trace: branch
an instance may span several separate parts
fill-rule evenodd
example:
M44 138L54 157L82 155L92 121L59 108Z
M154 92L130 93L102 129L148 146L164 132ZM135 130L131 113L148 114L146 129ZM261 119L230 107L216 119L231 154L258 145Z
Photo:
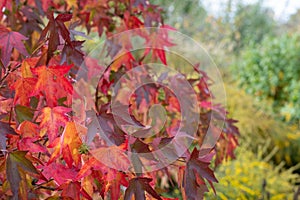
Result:
M294 195L293 200L298 200L298 198L300 194L300 186L299 186L297 191L296 191Z
M4 83L4 81L9 75L11 73L15 71L22 66L21 65L20 63L19 65L17 65L14 69L10 70L10 69L6 71L5 75L0 79L0 88L2 88Z

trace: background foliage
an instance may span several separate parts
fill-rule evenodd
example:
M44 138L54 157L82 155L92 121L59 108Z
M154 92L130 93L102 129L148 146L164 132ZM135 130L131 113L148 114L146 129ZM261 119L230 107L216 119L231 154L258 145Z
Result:
M200 199L217 180L210 165L213 158L215 167L224 161L234 157L234 150L238 144L237 139L239 133L232 119L225 118L224 126L213 130L222 133L217 143L212 149L200 149L213 112L218 116L217 121L227 116L221 105L211 105L210 84L213 83L205 73L199 70L196 62L183 65L194 70L197 78L185 77L198 92L196 102L201 111L198 127L195 134L192 147L183 152L171 152L177 159L171 165L157 171L144 172L151 165L155 165L163 155L155 156L151 153L165 144L172 143L179 123L181 108L173 93L156 83L144 85L133 92L130 101L130 106L123 104L124 98L118 103L130 110L130 116L133 120L134 125L143 128L142 132L137 131L133 134L143 134L148 123L152 120L148 110L152 104L159 103L166 108L166 114L170 118L163 130L148 138L136 136L121 128L116 119L120 119L125 127L133 125L124 116L122 112L113 113L111 106L112 89L122 75L132 69L150 61L167 65L168 59L165 51L170 47L176 45L176 41L171 41L167 33L175 28L164 23L162 15L163 9L145 0L121 0L45 1L20 1L0 1L0 45L1 49L0 76L0 195L0 199L108 199L117 200L171 199L166 196L172 188L160 189L156 186L161 176L166 176L169 181L173 179L183 199ZM139 52L131 53L133 46L131 38L112 39L112 35L137 28L134 35L140 38L148 48L143 49ZM104 41L104 48L94 53L105 52L106 60L114 61L106 63L99 60L100 55L90 54L93 41L88 42L83 49L84 42L95 38L94 42ZM92 112L104 130L100 133L91 117ZM160 75L169 82L178 81L178 77L172 75L165 77ZM150 74L142 71L140 79L151 79ZM143 158L133 156L130 152L149 154ZM104 76L95 80L95 74L104 69ZM184 13L189 13L193 7L187 3ZM101 134L109 138L115 144L110 146ZM92 87L74 87L76 84L80 86L97 85L95 92ZM186 134L188 126L184 125L181 133ZM79 69L85 72L82 76L78 76ZM153 26L158 29L142 29ZM87 142L93 139L92 144Z
M246 50L243 55L241 65L237 69L240 75L239 80L241 85L245 87L247 92L252 94L260 98L265 98L270 99L274 102L273 107L276 112L281 112L287 122L288 121L299 120L300 115L299 110L299 105L300 69L300 62L299 58L300 50L300 39L299 35L284 35L277 38L267 38L262 42L260 46L254 46Z
M260 1L224 0L218 13L211 12L205 1L197 0L181 1L145 0L61 1L11 1L5 0L0 2L1 13L0 40L1 53L0 80L0 146L2 151L0 158L0 198L30 198L59 199L61 195L68 199L92 198L101 199L130 199L129 195L141 196L142 199L200 199L206 189L205 182L219 180L219 184L214 184L216 188L216 195L211 190L204 199L293 199L300 195L299 178L300 131L299 127L300 93L300 71L299 10L284 20L276 18L274 12ZM88 147L78 139L71 113L69 92L74 82L77 68L95 43L106 40L111 34L135 28L152 26L159 27L168 24L194 38L208 51L219 68L223 76L227 93L228 122L231 118L239 120L236 124L240 131L239 145L236 157L221 154L230 145L230 155L233 155L236 144L236 138L230 139L234 134L224 134L214 151L218 156L213 159L211 164L199 160L197 146L201 139L196 141L194 151L190 150L184 160L179 160L168 168L154 173L140 174L133 173L129 174L105 168L88 153ZM170 64L185 64L182 60L161 54L154 51L149 53L142 62L153 59L158 62ZM113 72L136 66L144 52L121 58L123 64L115 66ZM104 81L101 93L109 100L110 94L105 91L118 76L113 76ZM141 146L136 150L149 151L152 144L147 141L138 141ZM186 166L204 166L205 172L196 173ZM123 148L126 142L122 134L119 147ZM186 181L197 189L186 190ZM202 115L207 116L211 108L204 108ZM101 114L109 119L109 109ZM44 84L48 76L52 85ZM99 67L93 61L89 68ZM73 150L71 154L66 150L70 145ZM225 158L226 162L220 165L214 165L218 163ZM64 88L54 92L48 89ZM201 93L205 94L206 87L202 87ZM114 57L114 50L108 56ZM60 144L57 140L66 141Z
M219 188L222 192L217 194L217 199L262 199L262 179L265 175L264 168L282 178L280 182L287 183L291 190L277 199L291 199L299 194L297 190L297 183L290 184L289 179L279 175L280 173L284 174L286 170L299 163L300 132L299 127L299 102L300 94L299 71L300 67L299 60L299 27L299 9L290 16L286 16L287 6L292 1L286 1L279 19L272 9L264 6L265 1L219 0L218 11L214 11L215 5L203 1L199 3L206 11L201 19L193 15L202 22L190 24L192 30L197 30L190 33L210 54L220 69L224 79L227 95L227 107L230 112L230 116L238 120L237 125L241 134L239 142L242 150L238 150L237 160L228 162L217 169L216 175L237 184L235 187L227 187L228 183L220 178ZM262 146L266 146L265 154L269 155L267 161L257 157ZM254 196L248 195L244 191L244 179L248 189L258 195ZM276 199L276 195L272 194L270 198ZM215 199L211 194L207 199ZM166 22L174 20L167 17ZM299 173L299 169L291 168L295 170ZM280 169L278 174L275 169Z

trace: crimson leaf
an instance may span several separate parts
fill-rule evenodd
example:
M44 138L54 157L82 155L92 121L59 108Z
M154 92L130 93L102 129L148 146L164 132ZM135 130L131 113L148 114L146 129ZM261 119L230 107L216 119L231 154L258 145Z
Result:
M22 41L23 40L27 40L27 37L26 37L21 34L17 32L11 31L5 27L4 26L0 26L0 40L1 54L1 58L4 66L6 67L8 64L9 63L12 51L13 48L17 49L20 53L26 56L28 55L28 54Z
M16 152L9 153L7 159L6 166L6 170L7 178L10 184L11 189L14 197L13 199L17 199L18 197L19 185L21 180L20 171L19 173L20 168L33 174L39 174L38 172L31 162L25 156L27 152L28 151L14 151Z
M15 135L16 134L13 128L11 128L9 124L5 123L0 121L0 148L1 150L5 150L6 148L6 136L7 134L11 134Z
M153 180L151 178L141 177L137 177L139 178L134 178L129 181L129 186L126 190L124 200L131 200L131 199L134 194L135 199L142 200L146 200L145 194L145 190L155 198L159 200L163 200L162 199L150 185L149 183Z
M188 162L187 163L184 177L184 186L187 199L192 200L196 200L203 199L203 197L204 193L208 191L208 189L205 183L205 178L208 182L212 187L214 189L212 182L218 182L214 175L213 171L209 168L210 163L208 160L212 159L211 154L209 154L203 157L199 158L199 151L195 148L192 153Z

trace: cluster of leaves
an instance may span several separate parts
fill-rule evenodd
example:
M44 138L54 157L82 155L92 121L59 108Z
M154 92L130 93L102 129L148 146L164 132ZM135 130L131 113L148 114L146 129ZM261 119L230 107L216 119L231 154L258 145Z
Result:
M291 35L285 35L278 38L266 38L260 46L253 47L246 51L243 57L243 61L239 69L240 81L241 85L245 87L247 92L261 98L270 99L274 101L274 111L282 113L286 121L295 121L300 119L299 113L300 97L299 99L300 77L300 70L298 66L300 65L299 57L300 51L299 35L289 36Z
M262 3L258 2L254 4L244 5L243 3L239 2L234 13L234 18L228 20L231 21L232 19L232 32L231 36L234 44L234 49L233 49L235 53L239 53L244 48L252 44L259 44L263 40L266 35L274 35L275 22L273 17L272 10L268 8L263 7Z
M101 197L116 200L121 197L128 200L134 196L137 199L167 199L160 196L163 191L155 190L158 172L144 173L136 173L134 169L129 173L124 173L130 164L130 155L114 153L120 149L144 153L150 152L172 139L171 129L177 126L176 120L164 134L157 134L157 140L148 140L135 137L118 128L110 109L110 104L97 98L105 95L106 101L111 99L109 88L113 86L119 76L117 72L131 69L143 63L143 58L147 56L164 64L167 62L164 49L175 44L165 38L167 34L144 32L139 35L149 43L156 43L154 49L146 49L141 59L129 54L119 57L120 50L128 47L128 43L113 43L107 39L108 55L115 61L107 71L114 72L110 78L105 77L99 81L97 97L94 105L92 95L88 96L86 105L94 108L100 123L105 127L105 134L112 138L116 145L108 148L99 148L94 151L104 160L115 160L119 170L109 168L93 156L80 136L85 135L88 127L88 114L84 108L80 119L73 117L72 110L72 95L77 93L73 88L79 66L86 60L87 76L81 81L87 81L96 68L100 67L81 50L84 41L77 40L78 36L85 36L75 27L84 27L88 33L95 31L109 39L112 34L132 29L146 27L166 27L162 21L160 8L143 0L130 1L126 0L112 1L105 0L61 1L3 1L1 5L0 44L1 50L0 83L0 149L0 197L17 199L46 198L55 199L61 196L70 199L92 199ZM199 91L199 105L201 109L201 123L195 139L195 147L187 151L181 161L171 166L179 173L177 181L185 199L200 199L207 190L206 181L211 185L218 181L209 167L213 154L217 155L216 164L227 158L234 157L233 151L237 144L238 131L231 120L226 121L219 141L215 147L206 152L198 149L209 125L211 113L216 111L221 119L228 114L218 106L214 107L210 104L209 79L206 74L199 71L199 79L190 81ZM142 87L143 93L138 92L134 95L132 108L146 108L160 99L157 86L150 85ZM181 111L174 96L165 91L164 103L177 112ZM158 171L168 175L169 167ZM139 114L135 114L136 120L142 121ZM146 158L154 161L156 158ZM145 99L152 99L145 103Z
M239 123L237 125L240 131L239 141L241 145L250 143L248 150L251 150L255 154L260 153L257 151L259 146L264 146L267 140L270 142L266 154L275 151L277 153L272 157L272 162L279 165L281 162L285 162L285 167L291 167L300 162L300 157L296 155L300 153L299 141L300 143L300 133L298 127L290 126L279 120L274 116L270 102L264 101L256 101L254 96L246 93L243 89L238 87L236 83L230 82L225 84L226 94L231 97L227 102L228 110L232 118L239 119Z
M283 168L283 163L275 166L269 162L270 157L272 157L272 154L266 154L266 150L270 143L268 143L258 150L258 155L248 150L248 145L242 146L244 145L239 146L236 151L237 157L235 160L223 164L216 170L219 180L219 184L215 186L218 192L218 197L214 198L213 192L210 192L205 195L208 199L218 199L222 200L237 199L263 199L261 200L270 199L278 200L285 199L291 199L295 198L295 184L299 183L300 178L298 174L292 173L299 168L299 164L289 169Z

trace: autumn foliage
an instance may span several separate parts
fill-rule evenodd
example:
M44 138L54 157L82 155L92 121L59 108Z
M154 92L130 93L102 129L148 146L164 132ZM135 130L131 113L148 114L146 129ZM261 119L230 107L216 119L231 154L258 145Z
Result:
M238 129L234 126L235 121L226 117L227 113L221 106L210 104L211 96L209 88L213 81L203 72L198 70L196 63L194 67L200 78L188 80L198 92L198 106L201 113L199 126L192 145L176 162L157 171L143 172L143 165L138 165L141 169L137 169L134 163L157 162L158 158L151 156L151 152L163 145L172 142L173 137L172 133L180 120L175 113L180 113L180 107L173 93L167 89L163 89L157 84L150 84L139 88L132 96L129 110L133 121L141 127L150 120L142 117L152 104L160 103L165 106L168 114L174 112L172 120L162 132L148 138L137 137L118 126L117 120L124 120L121 115L114 116L110 103L112 96L110 89L115 85L121 75L134 68L145 63L147 59L167 65L166 48L176 45L176 41L168 41L168 30L174 29L164 24L161 14L163 9L144 0L114 0L50 1L28 0L15 1L3 0L0 3L0 45L1 49L0 80L0 198L27 199L97 199L101 198L114 200L121 199L170 199L163 196L169 190L160 184L161 177L165 175L175 188L179 186L183 199L201 199L208 189L207 184L212 187L217 180L210 165L214 161L215 167L225 159L234 158L233 151L237 144ZM74 84L78 83L77 72L83 64L86 70L86 76L79 79L83 85L88 82L90 77L102 67L82 49L86 37L96 31L99 37L104 37L106 41L104 47L108 49L109 55L114 62L108 64L104 75L98 82L96 95L89 91L85 91L85 107L80 108L83 115L75 117L72 109L73 97L81 98L78 91L74 91ZM117 42L109 40L113 34L145 27L163 28L163 32L153 32L141 31L138 36L145 40L145 45L152 45L152 49L147 48L139 55L128 53L121 55L122 50L131 48L130 42ZM202 149L201 145L209 125L212 112L217 113L220 119L226 118L218 143L211 149ZM91 148L84 138L88 129L95 132L89 120L90 110L95 112L104 133L115 145L106 147L100 137L93 141L104 145ZM142 159L130 156L130 152L150 153ZM109 168L105 163L111 162L118 167ZM164 92L163 98L159 93ZM144 73L145 79L149 75Z

